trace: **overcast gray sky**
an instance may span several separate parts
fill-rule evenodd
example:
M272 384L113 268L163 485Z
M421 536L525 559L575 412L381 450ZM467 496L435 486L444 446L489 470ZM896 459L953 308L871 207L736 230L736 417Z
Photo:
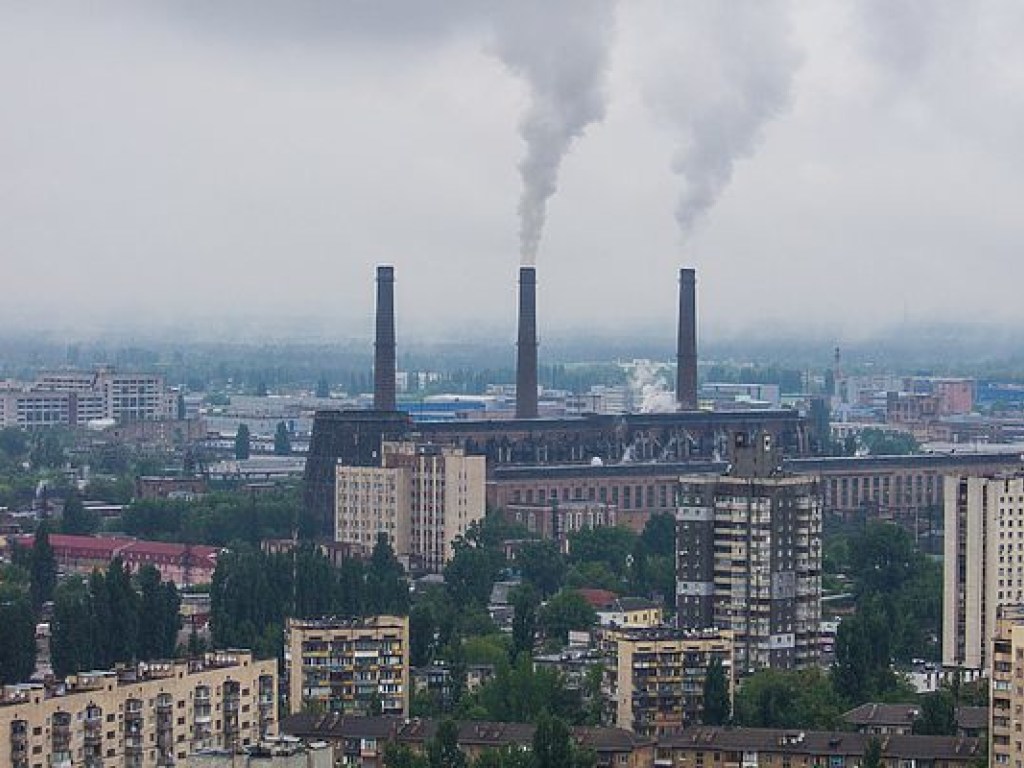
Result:
M396 265L400 335L461 327L513 338L516 269L521 259L537 259L542 336L593 325L602 332L675 323L676 273L681 264L697 267L702 330L712 333L768 323L845 335L904 320L978 319L1019 323L1024 317L1024 214L1024 5L1017 0L747 0L480 0L267 0L82 3L9 0L0 9L0 320L32 327L85 329L102 320L159 325L198 318L303 316L337 324L340 334L369 335L375 263Z

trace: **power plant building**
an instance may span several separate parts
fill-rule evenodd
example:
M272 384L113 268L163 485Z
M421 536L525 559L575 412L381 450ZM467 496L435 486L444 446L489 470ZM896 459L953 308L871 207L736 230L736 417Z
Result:
M465 534L470 525L482 519L485 513L485 459L481 456L468 456L462 449L417 442L384 442L379 467L337 465L335 540L371 548L379 533L386 534L397 555L415 570L440 572L453 553L452 546L457 537Z
M680 627L698 629L714 627L733 631L736 674L741 677L763 668L794 669L815 666L819 660L819 629L821 614L821 506L815 478L784 473L781 454L769 435L734 434L733 464L724 475L691 475L681 477L677 514L677 620Z
M666 413L586 414L576 417L538 418L536 275L534 267L522 267L519 272L519 303L516 380L516 418L507 420L475 419L415 423L408 413L395 410L394 389L395 341L394 324L393 267L378 268L375 355L375 410L325 410L316 412L305 471L305 503L317 514L324 532L334 529L336 500L336 466L379 466L384 441L414 441L458 448L468 456L485 456L489 471L505 466L588 464L597 458L608 465L628 461L660 463L706 461L727 451L727 436L736 430L769 433L789 456L807 455L810 444L806 421L793 409L783 409L720 413L697 410L696 300L694 270L685 268L680 274L677 398L680 410Z

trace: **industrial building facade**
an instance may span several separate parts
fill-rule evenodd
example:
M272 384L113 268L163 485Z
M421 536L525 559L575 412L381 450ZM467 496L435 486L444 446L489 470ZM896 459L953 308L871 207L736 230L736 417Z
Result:
M944 544L943 631L943 665L978 672L991 672L991 660L988 645L996 630L998 608L1024 602L1024 473L1018 472L987 476L969 475L954 476L946 479L944 506L945 536Z
M815 478L823 513L854 519L875 519L896 522L922 539L936 535L941 527L945 476L949 474L989 474L1021 467L1020 453L961 453L953 454L925 454L897 456L830 457L786 459L783 466L786 471ZM616 523L640 532L652 514L675 511L678 480L682 475L723 473L726 462L710 462L540 466L500 466L492 469L487 486L487 502L492 509L507 509L513 506L551 510L553 505L580 501L605 505L614 511Z
M681 477L676 537L677 621L680 627L698 629L714 627L732 630L737 674L742 676L763 668L793 669L814 666L819 662L819 629L821 614L821 510L815 479L782 472L781 456L768 435L736 434L732 466L728 474Z
M344 714L371 714L375 708L383 715L407 716L410 711L409 617L375 616L362 619L347 620L333 619L304 620L288 619L285 633L285 688L287 692L289 713L295 714L306 708Z
M335 541L372 545L378 533L386 533L397 555L417 570L439 572L452 555L454 541L485 515L485 459L481 456L469 456L461 449L414 442L385 442L382 447L381 465L376 467L338 465L336 472Z
M144 664L115 670L77 674L56 685L30 684L6 687L0 706L0 744L4 745L0 763L15 768L70 768L76 766L99 768L116 764L134 768L182 765L189 754L200 749L241 747L257 744L263 737L277 733L277 660L256 661L248 651L207 653L202 659Z
M729 631L689 631L666 628L611 628L600 631L600 648L610 660L605 672L602 691L606 704L604 719L608 724L629 730L641 736L657 736L677 732L687 726L699 723L703 712L703 692L708 669L715 658L720 662L725 673L731 695L733 684L733 641Z

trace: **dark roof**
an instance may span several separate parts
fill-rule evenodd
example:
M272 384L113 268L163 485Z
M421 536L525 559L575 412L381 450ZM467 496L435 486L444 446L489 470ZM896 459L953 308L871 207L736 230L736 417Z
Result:
M394 717L367 717L333 713L329 714L296 714L284 718L280 725L280 733L310 739L336 740L350 738L392 739L408 743L423 743L435 737L440 721L433 719L405 719ZM527 747L532 745L535 725L528 723L481 721L464 721L459 724L459 745L496 748L511 744ZM574 727L571 732L578 742L600 753L616 752L630 752L636 747L652 744L651 740L619 728Z
M956 709L956 723L960 728L969 729L976 729L983 730L988 728L989 714L989 708L984 706L962 706Z
M865 703L843 714L843 721L856 726L904 726L911 725L920 713L920 708L912 704Z
M825 471L877 471L907 469L930 469L938 471L954 470L960 467L996 466L1010 468L1022 465L1022 457L1019 452L991 453L972 453L966 452L953 454L937 453L843 457L791 458L784 461L784 468L796 474L814 474ZM537 465L495 466L492 471L493 480L592 477L655 476L667 476L701 474L722 474L729 465L725 462L705 461L686 462L605 464L597 466L585 464L567 465Z
M760 729L699 727L686 729L678 734L659 737L659 746L670 748L689 748L701 746L712 749L785 753L799 755L819 756L824 755L853 757L862 755L873 738L880 741L884 758L961 760L978 756L983 753L981 740L942 736L893 735L875 736L859 733L820 731L805 731L798 729Z
M371 717L344 715L337 713L319 714L301 713L285 717L279 725L282 733L303 738L336 739L353 738L392 738L404 723L403 718L381 716Z
M654 744L653 739L637 735L631 731L619 728L602 727L577 726L572 728L572 735L578 743L599 753L616 752L632 752L634 749Z

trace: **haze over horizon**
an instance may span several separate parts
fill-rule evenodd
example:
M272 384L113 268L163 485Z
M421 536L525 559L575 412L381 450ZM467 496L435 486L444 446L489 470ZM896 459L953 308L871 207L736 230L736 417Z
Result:
M589 328L606 335L660 327L673 334L678 267L697 267L701 336L800 330L847 339L906 323L1021 323L1024 157L1017 147L1024 123L1024 7L1009 0L718 3L711 0L612 2L507 3L309 0L284 5L260 0L243 3L9 3L0 8L0 125L0 241L5 289L0 321L6 328L82 335L111 326L144 329L204 327L211 338L292 323L369 335L374 264L395 264L399 335L409 339L462 327L513 339L516 269L536 232L540 340Z

